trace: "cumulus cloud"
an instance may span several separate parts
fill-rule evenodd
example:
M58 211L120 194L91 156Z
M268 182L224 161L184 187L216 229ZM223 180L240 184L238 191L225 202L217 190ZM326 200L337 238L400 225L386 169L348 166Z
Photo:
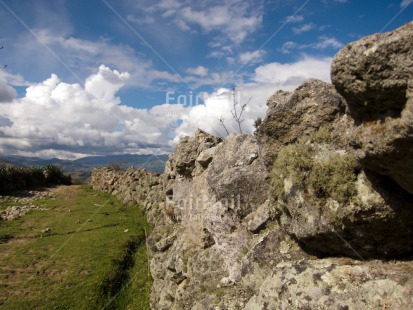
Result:
M188 105L183 102L157 105L149 109L139 109L123 105L115 94L130 78L128 73L113 70L106 66L100 65L99 70L86 79L85 83L77 83L71 84L63 82L54 73L48 80L28 86L24 97L0 104L0 151L4 153L37 156L75 158L88 155L132 153L168 153L182 135L192 135L198 127L213 134L226 135L218 120L222 117L229 131L237 131L237 124L230 113L234 108L231 89L221 88L203 96L204 101L197 105ZM239 84L236 100L241 104L249 102L244 114L245 120L242 125L245 133L252 133L254 120L259 117L264 117L267 109L266 101L275 91L282 89L291 91L307 78L315 77L329 82L331 58L318 59L304 55L300 60L293 63L270 63L257 67L248 83ZM216 82L225 77L211 73L206 76L192 76L193 80L199 79L203 82L210 78Z
M31 84L27 82L26 82L21 75L19 75L13 74L5 70L1 69L0 70L0 103L5 102L9 102L16 98L17 97L17 93L15 89L11 86L27 86Z
M297 62L284 64L278 63L270 63L257 67L250 83L246 83L239 86L237 100L241 103L249 102L244 115L245 119L243 126L245 133L251 133L255 130L253 124L255 119L259 117L264 117L267 109L266 104L267 99L276 91L280 89L291 91L308 78L316 78L330 83L330 76L331 58L317 58L305 56ZM193 135L193 133L198 127L213 134L217 133L222 136L226 135L225 130L219 125L219 118L223 117L226 125L230 131L238 131L238 127L231 114L233 108L232 91L229 89L221 88L205 97L205 104L189 108L186 114L181 117L182 124L176 129L176 142L181 136L188 135Z
M41 83L35 84L27 88L25 97L0 105L0 149L5 153L16 154L34 154L47 155L81 154L138 153L142 152L163 153L169 151L169 141L171 137L171 129L185 109L182 105L162 105L149 109L138 109L122 105L116 93L127 81L129 77L128 73L121 73L104 66L100 66L98 72L86 79L85 85L64 83L55 75Z
M306 79L311 78L317 78L329 82L330 80L330 74L331 58L324 58L320 59L307 56L304 56L304 58L294 63L281 64L276 62L260 66L255 70L254 81L259 84L265 84L272 83L281 89L288 90L292 90L300 84Z
M4 102L8 102L16 98L17 94L16 90L4 82L0 80L0 103Z

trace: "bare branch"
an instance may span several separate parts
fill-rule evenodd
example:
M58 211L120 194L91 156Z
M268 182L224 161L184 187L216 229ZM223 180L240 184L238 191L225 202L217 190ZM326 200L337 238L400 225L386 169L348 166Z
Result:
M213 130L217 136L218 137L223 140L224 140L222 136L213 128Z
M227 134L228 136L229 134L229 132L225 125L224 121L225 121L222 115L219 120L220 124L225 130Z
M238 125L239 131L242 135L243 132L242 127L242 123L243 123L245 119L241 118L247 106L250 102L252 100L252 96L246 103L242 104L236 99L236 90L235 86L232 90L232 110L230 111L232 116ZM222 115L219 120L220 124L225 130L227 134L229 136L229 132L225 125L225 121Z

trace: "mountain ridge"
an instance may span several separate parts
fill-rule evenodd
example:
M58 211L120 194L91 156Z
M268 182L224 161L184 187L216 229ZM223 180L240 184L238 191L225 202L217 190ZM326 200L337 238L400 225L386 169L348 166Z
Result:
M61 167L64 172L81 181L86 181L90 176L93 169L100 166L117 165L122 168L126 168L131 166L136 169L145 169L152 172L161 173L164 171L165 164L168 159L168 155L166 154L159 155L141 154L122 154L118 155L89 156L73 160L54 158L48 159L44 159L37 157L30 157L14 155L4 155L0 156L0 164L14 165L30 167L36 166L57 165Z

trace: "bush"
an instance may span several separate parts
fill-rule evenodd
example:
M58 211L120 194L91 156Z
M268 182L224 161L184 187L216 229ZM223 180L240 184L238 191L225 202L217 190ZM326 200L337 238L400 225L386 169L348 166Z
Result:
M114 162L110 163L107 167L112 170L117 171L124 171L126 170L124 165L121 163L117 162Z
M69 185L71 184L71 180L70 176L65 176L58 166L51 165L41 168L38 167L26 168L2 165L0 167L0 193L5 193L17 190L39 187L49 185L62 184Z

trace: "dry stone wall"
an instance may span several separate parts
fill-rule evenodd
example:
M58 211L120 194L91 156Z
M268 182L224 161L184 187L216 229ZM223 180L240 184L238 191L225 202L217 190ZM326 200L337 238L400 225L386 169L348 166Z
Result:
M232 133L223 141L200 130L194 136L182 139L166 165L165 173L161 175L130 169L124 172L101 168L93 171L92 187L117 195L125 203L137 202L144 208L154 229L146 242L152 257L151 270L154 281L151 296L151 308L159 309L410 309L413 302L413 197L411 189L412 163L411 97L412 73L410 65L412 27L411 23L388 34L371 36L344 48L335 58L333 64L333 85L316 80L309 80L292 92L277 92L268 100L269 112L255 136ZM376 66L387 52L389 72ZM392 91L404 89L404 94L397 94L392 105ZM370 77L369 64L373 66L375 74Z

